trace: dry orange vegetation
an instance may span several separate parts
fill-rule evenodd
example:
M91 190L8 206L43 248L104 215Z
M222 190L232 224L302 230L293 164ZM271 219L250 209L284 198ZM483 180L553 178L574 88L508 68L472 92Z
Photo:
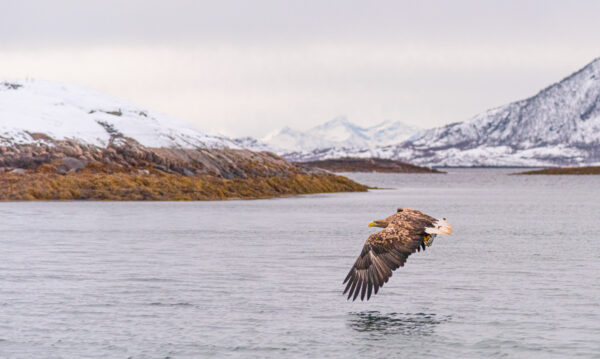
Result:
M344 177L330 174L292 174L288 176L258 177L230 180L208 175L201 175L189 177L157 171L152 171L148 174L127 171L109 173L89 170L59 175L52 169L41 166L38 170L21 175L14 173L0 173L0 200L210 200L266 198L280 196L329 192L366 191L366 187Z
M578 167L556 168L550 168L539 170L523 172L518 174L533 175L600 175L600 167L596 166L597 167L591 166L593 167Z

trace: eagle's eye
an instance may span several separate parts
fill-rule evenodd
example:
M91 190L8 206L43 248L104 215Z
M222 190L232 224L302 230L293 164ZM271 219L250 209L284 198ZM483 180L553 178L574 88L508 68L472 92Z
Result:
M398 208L397 210L398 214L399 212L403 212L403 209L402 208Z

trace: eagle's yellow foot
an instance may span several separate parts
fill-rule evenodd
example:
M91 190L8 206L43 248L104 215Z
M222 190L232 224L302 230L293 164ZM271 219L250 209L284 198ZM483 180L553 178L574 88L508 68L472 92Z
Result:
M426 246L430 247L432 245L433 241L433 237L429 234L424 237L424 242L426 245Z

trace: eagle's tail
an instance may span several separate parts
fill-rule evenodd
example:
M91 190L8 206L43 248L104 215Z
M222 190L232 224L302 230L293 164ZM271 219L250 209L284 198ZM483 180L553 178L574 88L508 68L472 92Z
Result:
M451 224L444 218L442 219L437 219L433 224L434 227L429 227L425 229L425 232L429 234L433 234L444 235L451 234L453 231Z

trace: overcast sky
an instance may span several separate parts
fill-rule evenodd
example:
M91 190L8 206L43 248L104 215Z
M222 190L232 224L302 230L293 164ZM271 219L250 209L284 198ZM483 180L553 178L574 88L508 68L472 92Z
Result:
M31 78L69 82L90 87L194 123L202 129L232 136L250 135L260 137L283 126L305 129L342 115L359 125L368 126L386 120L397 120L423 127L431 127L468 119L481 111L532 95L544 87L574 72L600 55L600 1L279 1L133 1L52 1L0 0L0 77L12 79Z

